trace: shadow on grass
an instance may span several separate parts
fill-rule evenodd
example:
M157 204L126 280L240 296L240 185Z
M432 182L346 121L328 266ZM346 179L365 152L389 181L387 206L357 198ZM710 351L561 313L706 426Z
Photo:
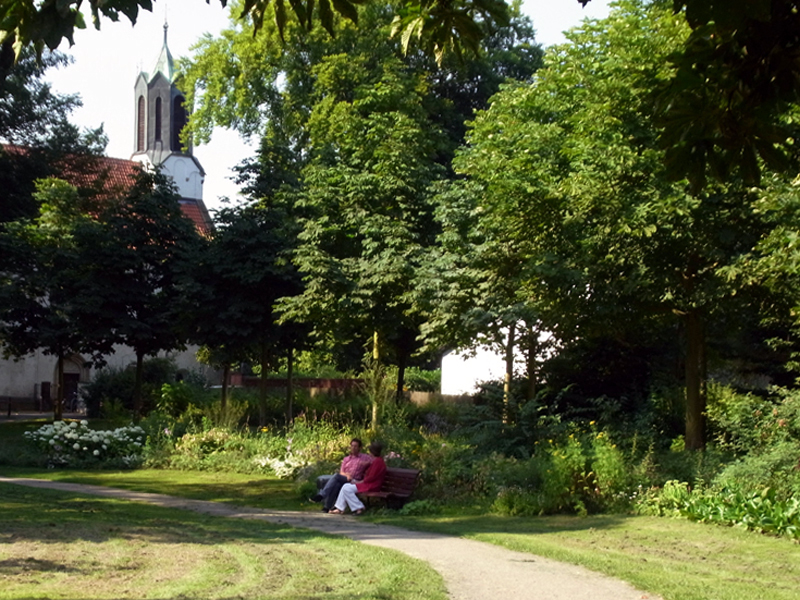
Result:
M293 482L260 475L247 474L147 469L124 471L94 471L62 469L54 470L18 467L5 467L2 474L11 477L19 477L111 487L140 492L158 493L193 499L227 503L239 506L285 510L302 510L310 508L298 495Z
M44 543L62 543L74 541L102 542L112 540L124 540L171 544L190 543L210 545L227 542L270 543L301 543L325 535L317 532L259 521L235 519L224 519L177 509L106 498L99 498L54 490L27 488L12 484L0 484L0 542L34 541Z
M366 593L354 593L352 592L344 594L325 592L317 594L275 594L274 592L269 595L270 600L357 600L361 599L380 600L396 600L397 594L387 587L386 591L380 589ZM160 598L155 598L151 596L144 596L140 598L143 600L207 600L206 596L192 596L181 593L178 597L173 596ZM215 595L216 600L243 600L241 595L226 597L216 597ZM41 596L28 596L26 597L15 597L14 600L42 600ZM137 598L132 596L125 596L126 600L137 600ZM87 596L86 600L97 600L97 597ZM72 600L82 600L79 598Z

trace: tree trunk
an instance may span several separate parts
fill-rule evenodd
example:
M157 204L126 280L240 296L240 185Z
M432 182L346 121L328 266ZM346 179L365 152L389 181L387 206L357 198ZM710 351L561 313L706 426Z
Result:
M138 423L142 414L143 403L142 398L143 361L143 353L137 350L136 355L136 365L134 389L133 408L133 416L134 422Z
M260 350L260 363L261 367L260 382L259 407L259 423L260 427L265 427L267 419L267 372L268 368L267 353L267 347L266 342L262 342Z
M398 357L398 369L396 387L395 401L398 405L403 400L404 382L404 378L407 361L407 355L405 351L402 351Z
M292 424L293 418L293 349L291 344L288 349L287 360L287 370L286 393L286 423L287 427Z
M511 392L511 385L513 380L514 362L514 351L516 331L516 324L512 323L509 327L509 331L505 351L505 371L503 393L503 423L509 423L509 412Z
M61 421L63 417L64 391L64 361L63 354L59 352L57 360L57 372L56 376L57 380L57 392L54 404L54 421Z
M525 391L525 401L531 401L536 395L538 379L538 370L539 340L539 330L535 327L530 327L527 331L527 352L526 359L527 385Z
M221 394L221 408L223 413L227 405L228 391L228 384L230 376L230 372L231 368L229 363L225 363L223 370L223 374Z
M705 440L705 415L706 401L702 376L705 351L702 317L699 310L693 309L685 317L687 339L685 372L686 398L686 418L685 449L690 450L700 450L704 448Z
M379 409L378 402L377 383L375 381L376 389L372 399L372 409L371 428L373 432L377 431L379 419ZM379 332L375 329L373 336L373 360L375 363L375 368L377 369L380 359L380 341Z

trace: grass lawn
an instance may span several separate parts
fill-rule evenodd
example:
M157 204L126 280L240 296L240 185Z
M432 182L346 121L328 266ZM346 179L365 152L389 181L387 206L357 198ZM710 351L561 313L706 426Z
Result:
M738 530L680 520L621 515L586 517L553 516L529 518L486 515L477 507L462 507L435 515L403 517L389 511L377 511L367 518L379 522L467 537L584 566L630 582L641 589L660 594L668 600L793 600L800 598L800 543ZM295 510L317 510L319 506L310 504L298 496L291 482L261 476L224 473L152 470L148 469L121 472L53 470L0 466L0 475L26 477L102 485L255 507ZM4 424L0 426L0 465L4 448L24 430L36 428L40 425ZM4 571L0 571L0 600L5 597ZM182 514L188 524L203 518ZM331 540L318 535L320 544L334 544ZM125 510L139 511L144 509L130 503ZM1 504L0 515L8 516L8 506ZM214 525L234 531L236 525ZM6 559L0 556L0 569L4 569ZM41 491L29 491L34 495L45 494ZM5 530L0 519L0 533Z
M344 539L262 522L214 517L142 504L0 483L0 599L155 599L186 598L255 600L262 598L347 600L351 599L400 600L444 600L446 595L441 577L425 564L397 552L371 547Z
M374 521L471 538L580 565L627 581L640 588L672 600L794 600L800 596L800 545L789 540L770 537L734 529L694 523L683 520L620 515L585 517L555 516L528 518L487 515L474 508L465 508L428 516L403 517L389 511L377 511L369 518ZM6 475L95 484L266 508L316 510L317 506L301 501L287 482L240 474L146 470L119 472L88 471L65 471L1 468L0 472Z
M694 523L686 520L622 515L581 517L557 516L527 518L486 515L444 514L425 517L376 517L374 521L403 525L410 528L462 536L579 565L628 581L638 588L659 594L669 600L794 600L800 597L800 545L788 539L769 537L737 529Z

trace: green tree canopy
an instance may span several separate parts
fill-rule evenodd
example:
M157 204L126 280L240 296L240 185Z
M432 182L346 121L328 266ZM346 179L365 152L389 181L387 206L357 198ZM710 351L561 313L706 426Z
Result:
M680 318L686 338L687 448L703 446L702 387L707 326L743 288L731 286L723 268L745 256L769 227L758 205L759 195L739 179L694 190L684 182L673 182L666 172L658 132L651 118L661 85L675 75L668 57L683 45L690 31L682 17L657 4L621 1L606 20L587 22L567 35L570 43L555 48L532 84L510 86L496 97L491 108L476 119L467 147L457 162L458 169L486 187L483 206L494 226L528 258L526 290L547 325L565 339L591 336L592 331L619 331L634 323L675 315Z
M25 51L17 62L6 69L0 67L0 140L11 146L0 148L0 187L5 192L0 206L0 222L35 216L37 205L33 198L36 180L53 176L63 178L64 174L99 170L93 159L104 151L107 141L101 129L82 131L69 122L70 113L81 104L78 96L54 94L44 79L47 69L57 68L68 63L68 58L60 53L45 53L38 63L32 51ZM90 194L90 190L80 190L83 196Z
M95 239L98 223L89 216L75 188L60 180L38 180L35 198L39 205L39 217L7 223L0 228L0 249L3 259L0 268L0 343L4 356L21 358L41 348L44 353L57 357L57 383L58 393L54 408L56 419L60 419L64 396L63 375L64 359L75 353L86 353L102 363L102 356L111 352L112 341L96 323L98 300L93 284L100 285L91 275L90 241Z

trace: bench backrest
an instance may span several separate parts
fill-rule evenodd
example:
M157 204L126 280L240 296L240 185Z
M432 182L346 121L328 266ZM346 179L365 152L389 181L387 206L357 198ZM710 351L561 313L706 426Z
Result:
M384 481L381 488L381 492L387 492L399 495L409 495L415 490L420 473L418 469L411 469L388 467L386 473Z

